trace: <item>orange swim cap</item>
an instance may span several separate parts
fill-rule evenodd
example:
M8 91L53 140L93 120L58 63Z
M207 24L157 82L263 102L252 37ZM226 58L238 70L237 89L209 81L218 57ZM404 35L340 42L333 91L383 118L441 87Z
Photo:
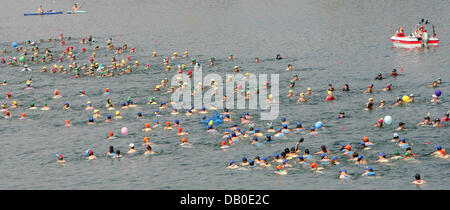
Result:
M26 117L26 114L24 113L21 114L22 117Z
M110 131L109 134L109 136L113 136L113 131Z
M59 94L59 91L55 89L54 92L55 95Z
M68 124L71 122L69 120L65 120L65 123Z
M313 165L310 167L315 168L317 167L317 163L315 162L311 164Z
M166 123L166 126L170 126L170 122L168 120Z
M8 111L6 111L6 115L9 115L11 113Z
M179 126L177 130L179 131L177 132L179 132L183 131L182 130L181 126L180 128Z
M187 138L182 138L182 143L183 143L187 142Z
M150 127L150 124L149 123L145 123L145 127L148 128Z
M109 92L109 89L107 88L105 88L105 92Z
M149 137L144 137L144 141L148 141L149 139Z
M227 145L226 144L226 141L222 141L221 144L223 146Z
M283 167L281 165L277 165L277 170L281 170Z
M370 139L366 136L364 136L363 139L364 142L366 142Z
M440 152L442 155L446 155L446 151L443 149L441 149Z

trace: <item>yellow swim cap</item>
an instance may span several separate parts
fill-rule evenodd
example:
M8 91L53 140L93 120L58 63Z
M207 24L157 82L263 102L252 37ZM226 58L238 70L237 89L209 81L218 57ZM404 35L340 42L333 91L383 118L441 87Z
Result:
M307 88L307 90L311 90L311 88Z
M183 64L180 66L184 67L187 65Z
M234 68L238 68L238 66L234 66Z
M369 98L369 101L372 101L373 99L374 98Z
M120 111L116 111L116 115L120 115Z
M270 100L272 98L272 94L269 94L268 97Z
M72 65L69 65L69 68L72 68Z
M304 95L303 91L301 94L300 92L300 95Z
M161 87L158 85L155 87L159 89Z
M174 52L173 55L177 55L177 52Z
M294 91L293 90L289 90L290 93Z
M46 69L45 65L43 68L44 69Z
M94 113L98 113L100 111L96 109L95 111L94 109Z
M329 96L331 93L332 95L332 91L328 91Z
M17 105L17 102L15 101L13 101L13 104Z
M171 68L170 64L169 66L168 64L167 68Z
M248 71L246 74L245 72L245 76L249 76L249 75Z

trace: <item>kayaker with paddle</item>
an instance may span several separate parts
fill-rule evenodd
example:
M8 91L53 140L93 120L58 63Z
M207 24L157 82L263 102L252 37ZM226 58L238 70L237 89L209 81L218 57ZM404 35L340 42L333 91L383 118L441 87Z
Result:
M75 3L73 7L72 6L72 11L79 11L77 10L81 7L77 4L79 3Z
M44 13L44 10L42 5L40 5L40 6L37 13L41 14Z

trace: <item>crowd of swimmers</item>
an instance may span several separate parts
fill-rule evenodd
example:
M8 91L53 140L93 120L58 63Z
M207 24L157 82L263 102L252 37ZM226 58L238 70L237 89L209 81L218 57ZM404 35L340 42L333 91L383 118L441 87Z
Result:
M1 65L19 66L24 65L22 72L29 72L33 70L26 64L43 65L41 72L49 71L53 73L72 74L75 79L84 76L91 76L110 77L130 73L141 67L139 61L130 58L137 53L135 48L130 48L125 44L116 47L111 38L107 39L106 46L101 47L110 50L112 55L110 65L104 65L96 62L97 56L96 51L100 49L100 45L91 34L79 41L80 49L66 45L66 41L70 41L72 37L66 37L61 33L58 38L41 39L38 43L27 41L12 52L4 48L1 54ZM389 142L396 143L402 152L396 150L391 156L381 152L376 160L366 160L362 152L369 150L376 144L365 135L357 145L342 143L338 150L332 152L324 145L316 152L312 153L306 148L300 148L303 138L290 148L286 148L279 153L274 154L268 158L264 156L257 156L253 159L242 158L242 162L230 161L227 167L232 169L236 168L275 167L275 174L286 175L289 169L296 166L307 167L316 172L324 171L327 165L336 165L342 168L338 172L339 179L351 179L352 175L344 168L344 161L365 167L360 176L377 176L375 169L368 164L381 164L401 160L414 160L418 155L413 153L405 138L400 138L396 132ZM224 126L230 126L225 129L218 147L225 151L242 142L257 146L267 143L272 144L284 136L305 135L318 135L321 130L326 129L321 123L305 129L301 122L296 122L293 129L286 118L282 117L277 129L272 122L267 125L268 129L264 131L251 120L253 116L246 112L239 116L239 120L231 120L235 117L227 108L221 113L224 117ZM145 123L142 132L149 133L156 129L161 128L166 131L176 130L176 136L181 139L179 145L183 147L192 147L192 143L187 141L189 133L183 130L179 119L173 122L167 121L161 125L158 119L162 111L174 103L172 100L164 101L151 96L148 101L140 103L150 105L156 108L154 112L149 114L155 117L153 124ZM110 98L111 92L109 88L105 88L104 94L107 98L104 106L106 110L115 112L114 118L110 113L103 119L99 109L95 108L91 101L87 101L85 109L94 113L87 121L87 125L94 125L97 120L109 122L123 118L119 109L133 108L137 106L130 97L122 102L114 104ZM13 93L7 92L6 98L11 104L3 103L0 110L4 115L4 119L15 119L11 111L22 105L14 99ZM417 122L418 126L444 127L450 119L448 112L440 119L431 120L429 112L422 122ZM178 64L177 73L182 74L186 73L190 77L200 65L198 60L193 58L189 64ZM170 86L169 78L165 78L152 91L161 92L167 88L166 94L172 94L176 88L184 88L184 84L179 79L177 87ZM183 56L178 56L177 52L173 53L171 58L165 56L161 64L166 72L172 70L170 62L181 57L190 58L189 52L185 51ZM195 114L201 115L202 120L206 119L208 111L205 107L192 107L185 112L186 117ZM43 111L54 109L72 109L68 101L61 107L50 107L46 104L39 108L35 102L31 102L28 109L39 109ZM393 106L399 106L416 102L413 94L397 97ZM143 155L150 156L158 153L152 149L150 140L147 135L143 140ZM380 100L379 105L375 103L373 98L369 98L365 110L371 110L387 106L385 100ZM312 89L308 87L305 91L298 94L297 103L303 103L309 100L308 96L314 94ZM449 158L444 148L440 144L430 156L440 158ZM325 90L327 94L325 101L338 100L334 94L336 90L330 83ZM297 97L293 90L296 82L300 78L295 74L289 82L289 88L288 97ZM105 156L112 158L122 158L122 152L110 146ZM47 42L59 43L61 50L47 48L43 50L39 47ZM131 142L125 155L135 155L140 150ZM250 89L237 85L234 92L249 96ZM64 96L55 88L52 98L56 100L64 100ZM93 150L89 148L86 152L86 158L90 161L96 159ZM211 121L206 128L207 133L219 133ZM26 80L25 89L32 91L32 76ZM199 82L192 93L194 96L198 90L205 90L203 84ZM112 141L118 139L111 130L105 139ZM430 103L441 103L437 94L433 94ZM442 81L439 77L430 86L434 88L439 87ZM87 61L80 65L77 54L83 54ZM66 161L61 153L57 153L57 161L62 164ZM384 122L382 117L373 125L377 127L384 127ZM394 85L389 82L381 91L391 91ZM425 183L417 173L414 183L419 184ZM374 87L371 83L363 93L372 93ZM17 119L27 120L29 116L25 113L21 113ZM406 130L405 123L400 122L396 130ZM216 59L212 55L209 60L209 65L214 67ZM342 110L337 116L337 119L347 118ZM398 77L397 70L393 69L389 77ZM173 108L169 113L175 115L180 114L178 109ZM380 72L374 80L381 80L386 79ZM3 57L14 53L22 55L18 58L13 56L8 58ZM349 84L344 84L342 91L350 91ZM70 120L65 120L64 127L72 127ZM293 66L289 63L285 71L293 71ZM86 96L86 90L79 90L79 96ZM142 119L143 112L137 112L136 119ZM150 69L150 64L145 64L142 69L146 70ZM217 87L217 83L211 79L211 87ZM269 94L268 103L276 103ZM234 65L233 72L239 72L239 67ZM227 60L234 60L233 54L229 54ZM150 57L157 58L158 54L154 51ZM7 86L9 81L4 79L2 85ZM118 59L123 53L127 54L122 60ZM276 61L284 58L277 54ZM259 58L255 58L255 63L261 62ZM70 62L68 66L64 67L63 63ZM210 110L217 110L213 105ZM224 95L223 102L228 99ZM52 67L46 65L54 63ZM249 77L247 72L244 77Z

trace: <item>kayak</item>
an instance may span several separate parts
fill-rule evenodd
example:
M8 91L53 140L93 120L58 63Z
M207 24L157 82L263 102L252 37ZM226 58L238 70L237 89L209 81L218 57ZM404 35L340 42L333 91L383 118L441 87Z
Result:
M48 15L59 14L63 14L63 12L61 11L54 11L56 12L52 12L36 13L25 13L24 16L35 15Z
M76 11L67 11L67 14L74 14L83 13L87 13L87 11L83 11L80 10Z

